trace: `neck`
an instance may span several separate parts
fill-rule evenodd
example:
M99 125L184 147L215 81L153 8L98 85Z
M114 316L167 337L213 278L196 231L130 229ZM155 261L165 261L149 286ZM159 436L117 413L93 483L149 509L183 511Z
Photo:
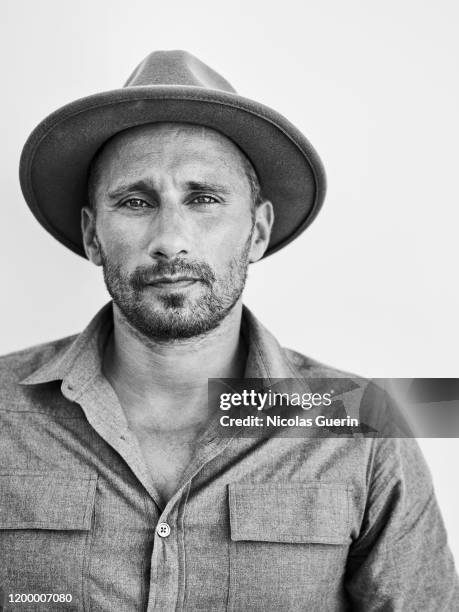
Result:
M104 373L116 392L125 411L146 412L161 418L160 413L166 412L177 422L177 412L181 415L182 424L203 421L207 416L207 388L208 378L237 378L243 376L245 365L245 350L240 338L242 304L240 300L215 330L204 335L190 339L165 342L144 337L134 330L114 303L113 308L114 329L105 352L103 366Z

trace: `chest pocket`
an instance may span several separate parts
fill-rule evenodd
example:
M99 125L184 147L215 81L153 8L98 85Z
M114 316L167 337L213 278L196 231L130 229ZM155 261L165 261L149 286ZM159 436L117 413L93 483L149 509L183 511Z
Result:
M85 577L97 479L97 474L84 475L62 472L11 471L0 475L0 584L9 601L9 594L45 594L56 593L71 596L71 603L54 602L28 602L18 603L23 611L54 610L86 610Z
M235 483L229 485L230 545L230 586L228 609L234 611L306 610L327 610L344 609L345 604L342 583L350 537L349 514L349 490L345 483L312 482L308 483L258 485Z

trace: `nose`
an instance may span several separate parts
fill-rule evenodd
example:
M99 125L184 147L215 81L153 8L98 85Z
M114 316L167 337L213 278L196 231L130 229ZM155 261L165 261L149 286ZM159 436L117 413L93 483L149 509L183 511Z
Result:
M184 214L177 205L164 205L159 207L151 226L151 237L148 251L151 258L158 259L172 259L180 255L185 255L189 253L190 247L190 229Z

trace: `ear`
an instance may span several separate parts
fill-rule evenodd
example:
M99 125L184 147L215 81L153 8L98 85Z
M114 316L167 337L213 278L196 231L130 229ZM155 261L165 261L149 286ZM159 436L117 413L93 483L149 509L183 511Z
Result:
M268 247L274 220L274 212L272 203L268 200L266 200L258 205L255 210L255 222L252 237L252 241L249 259L250 263L256 262L261 259Z
M102 262L99 243L97 238L96 229L96 215L93 209L87 206L84 206L81 211L81 227L84 249L89 260L97 266L101 266Z

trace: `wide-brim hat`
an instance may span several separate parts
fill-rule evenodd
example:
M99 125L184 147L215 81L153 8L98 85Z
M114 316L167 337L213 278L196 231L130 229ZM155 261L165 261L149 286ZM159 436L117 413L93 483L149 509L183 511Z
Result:
M80 227L80 209L88 204L87 181L90 163L99 148L116 133L140 125L159 122L177 122L195 124L215 129L233 141L251 161L259 178L263 195L273 203L275 218L267 255L279 250L299 235L315 218L323 202L326 186L323 166L315 150L303 134L279 113L260 103L239 95L225 79L197 58L185 51L156 51L147 56L134 71L123 88L95 94L67 104L44 119L30 135L23 149L20 164L20 182L26 202L41 225L58 240L77 254L85 256Z

